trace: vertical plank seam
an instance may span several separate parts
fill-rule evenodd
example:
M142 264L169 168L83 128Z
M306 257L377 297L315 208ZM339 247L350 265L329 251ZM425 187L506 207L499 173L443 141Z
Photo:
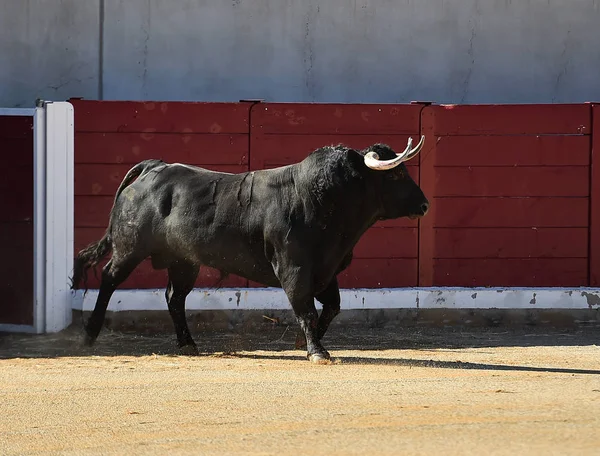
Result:
M434 163L435 151L437 147L436 135L434 134L435 114L435 106L425 106L421 112L421 134L426 135L426 144L433 142L430 146L425 146L424 150L420 156L419 177L419 185L430 202L430 209L428 214L424 218L419 221L418 267L418 287L429 287L433 286L433 246L429 245L426 249L424 244L429 243L433 244L435 209L435 200L434 195L435 177L434 173L428 173L426 166L434 167Z
M248 172L255 171L252 156L253 158L253 153L252 149L253 145L254 125L253 115L253 111L256 106L261 104L261 101L252 101L250 106L248 110L248 146L247 169ZM250 288L250 280L245 279L245 288Z
M420 284L421 256L421 231L422 221L420 218L417 223L417 254L416 277L416 282L417 288ZM423 133L423 125L422 118L423 110L431 104L422 104L419 113L418 133L420 137ZM423 182L422 179L422 158L419 154L419 187L423 188L422 187ZM418 298L417 300L417 308L418 306Z
M104 35L105 13L105 4L104 0L99 0L99 38L98 61L98 99L103 101L104 95L104 89L103 85L104 77L103 79L104 65Z
M589 163L589 194L588 209L589 213L588 226L588 281L587 286L593 286L597 285L593 272L594 264L594 239L593 232L595 219L594 214L594 186L593 182L594 176L594 129L595 125L594 118L595 104L590 104L590 128Z

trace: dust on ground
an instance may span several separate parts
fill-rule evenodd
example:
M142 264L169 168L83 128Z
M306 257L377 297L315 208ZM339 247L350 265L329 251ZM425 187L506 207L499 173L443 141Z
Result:
M150 336L103 331L94 348L81 347L81 329L76 326L56 335L0 335L0 455L47 454L395 454L597 454L600 447L596 434L600 424L600 354L598 329L588 328L569 330L438 329L428 328L331 330L323 341L334 357L330 365L314 365L306 361L303 351L293 350L296 329L275 327L272 331L204 333L194 335L202 354L196 357L178 356L173 334Z

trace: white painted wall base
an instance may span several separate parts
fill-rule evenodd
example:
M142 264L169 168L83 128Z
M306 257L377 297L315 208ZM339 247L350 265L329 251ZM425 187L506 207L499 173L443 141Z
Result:
M410 289L341 289L342 309L570 309L600 309L600 289L580 288L571 289L555 288L540 289L526 288L495 289L491 288L447 288L431 289L408 288ZM187 310L283 310L291 308L282 289L264 288L262 289L194 289L187 298ZM140 311L167 310L163 289L147 289L142 290L117 290L111 300L109 311ZM99 290L90 290L85 294L80 290L76 290L73 299L73 309L88 311L93 309Z
M38 332L34 326L25 325L11 324L0 324L0 332L15 333L29 333L33 334Z

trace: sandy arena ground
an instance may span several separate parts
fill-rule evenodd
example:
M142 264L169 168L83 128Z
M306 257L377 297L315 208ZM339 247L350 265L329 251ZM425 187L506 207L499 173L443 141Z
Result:
M329 365L314 365L304 360L303 352L292 349L296 329L275 328L269 334L196 334L203 353L200 357L174 356L174 336L140 336L104 331L93 350L79 346L79 329L75 328L55 336L0 336L0 455L57 454L158 454L326 454L330 455L425 454L524 454L565 455L600 454L600 354L598 330L542 331L422 329L341 331L333 328L325 341L336 361Z

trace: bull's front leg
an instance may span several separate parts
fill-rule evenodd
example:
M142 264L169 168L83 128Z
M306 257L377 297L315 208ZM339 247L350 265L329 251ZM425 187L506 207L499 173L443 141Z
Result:
M330 359L330 355L321 344L319 334L319 317L315 306L313 289L312 284L312 277L306 269L296 266L285 265L287 266L274 269L286 271L281 276L280 281L285 292L289 300L301 329L306 339L307 358L311 361L317 363L323 363Z
M330 324L333 320L340 312L340 293L337 278L334 278L322 293L317 294L316 299L324 306L318 321L318 331L317 333L319 341L323 338ZM306 340L303 331L299 331L297 335L295 345L298 350L306 347Z
M330 355L326 349L321 345L319 334L319 325L318 314L314 304L314 299L310 296L299 299L290 300L293 309L297 320L304 335L306 342L307 358L311 361L317 363L325 362L330 359Z

